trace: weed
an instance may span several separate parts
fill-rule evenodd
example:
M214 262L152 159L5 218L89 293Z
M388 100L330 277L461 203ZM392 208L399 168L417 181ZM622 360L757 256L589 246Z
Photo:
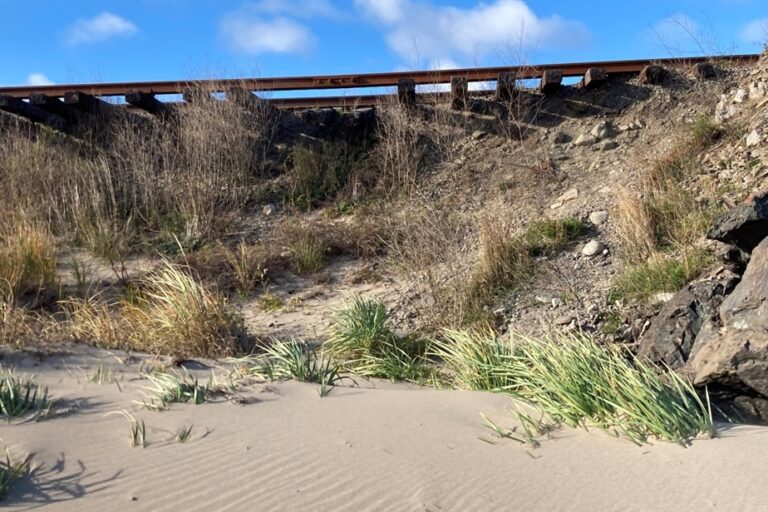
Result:
M117 414L122 416L127 420L129 428L130 442L132 447L139 447L146 448L147 444L146 427L144 420L138 420L126 410L119 411L113 411L105 415Z
M489 330L483 331L468 331L446 330L441 338L433 342L431 349L433 355L443 362L450 373L450 380L453 385L463 389L493 391L500 391L508 382L497 373L497 369L506 365L513 352L511 343Z
M259 303L262 309L268 312L270 312L278 310L285 306L285 301L281 298L275 294L271 292L264 292L259 298Z
M193 427L192 425L188 426L186 425L182 427L175 433L174 438L177 442L182 444L186 442L190 437Z
M325 240L314 226L295 223L289 223L282 228L282 237L286 246L291 254L291 262L296 273L300 275L307 275L315 273L322 269L325 265L330 254L331 248L326 240Z
M696 249L691 249L679 255L656 253L644 263L629 266L619 275L614 283L619 297L627 299L638 300L647 299L660 292L675 292L681 289L688 283L703 273L712 263L712 256L707 252Z
M529 226L525 232L524 239L530 251L534 255L552 255L563 249L581 237L586 233L587 227L581 220L573 218L565 218L561 219L536 221Z
M481 413L481 416L486 427L493 431L495 435L501 438L505 438L513 440L523 444L527 443L524 439L515 435L513 430L506 429L501 427L491 420L484 414Z
M0 462L0 501L4 498L10 489L14 482L24 476L28 469L29 465L28 459L25 459L20 462L13 462L9 453L6 449L5 456L5 460Z
M432 370L427 366L425 342L417 339L397 337L387 326L388 314L384 305L376 301L354 296L345 307L335 313L326 345L328 352L343 363L349 370L364 377L386 378L392 380L403 380L419 382L429 378Z
M293 165L293 183L289 198L293 204L304 209L309 209L315 206L320 202L331 199L350 182L359 168L362 153L362 149L343 142L335 142L323 141L317 148L310 148L299 145L293 147L291 158Z
M56 282L56 274L57 262L54 243L50 235L41 225L17 222L6 232L0 232L0 301L9 302L20 295L31 294L38 294L42 289L53 286Z
M318 354L316 350L305 343L297 340L283 341L276 340L267 346L263 347L264 353L248 371L253 374L272 380L287 379L292 379L302 382L320 384L320 396L326 396L334 386L343 379L340 365L334 363L330 357Z
M0 377L0 417L4 417L7 421L34 412L37 417L47 412L53 405L48 396L48 388L37 384L33 381L18 377L11 371L6 370Z
M90 382L102 385L105 384L110 383L114 381L111 371L107 368L100 364L88 378Z
M183 373L173 372L144 374L143 377L149 380L151 387L147 388L151 396L148 400L141 401L141 405L149 409L158 411L166 409L170 403L191 403L197 405L204 403L209 395L211 385L201 385L197 378L192 377L187 371Z

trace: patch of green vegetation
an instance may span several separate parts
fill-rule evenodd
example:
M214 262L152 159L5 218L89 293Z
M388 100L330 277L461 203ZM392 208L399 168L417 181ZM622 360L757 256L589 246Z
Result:
M20 462L13 462L10 455L6 449L5 459L4 461L0 460L0 501L4 498L10 489L12 485L26 473L28 469L28 460L24 460Z
M354 373L366 377L421 382L430 377L432 371L426 358L426 341L413 337L398 337L387 326L388 314L384 305L373 300L367 300L355 295L346 306L334 315L328 340L326 346L329 354L341 361L345 368Z
M263 310L268 312L272 312L280 309L285 306L284 300L275 294L271 292L266 292L259 297L259 304Z
M323 141L319 146L313 148L297 145L292 148L291 159L293 166L293 181L289 196L290 202L297 207L308 210L314 207L319 203L333 198L348 185L359 168L364 154L363 148L344 142Z
M40 385L31 380L18 377L11 371L5 371L0 377L0 417L10 421L14 418L33 413L39 416L49 410L52 404L48 396L48 388Z
M585 223L578 219L572 218L562 218L564 219L546 220L538 221L531 224L526 231L524 235L524 239L532 254L537 255L551 255L567 247L586 233L587 227Z
M611 336L617 336L621 334L624 324L622 316L614 312L610 312L604 315L603 320L600 327L601 331L606 335Z
M165 373L146 373L141 376L150 381L151 387L147 388L151 396L149 400L142 401L142 405L149 409L158 411L166 409L170 403L192 403L196 405L204 403L210 394L210 386L201 384L185 370L184 373L173 372Z
M692 135L693 142L700 147L705 147L716 141L724 135L725 131L722 126L711 121L709 117L705 115L699 115L696 120L693 126Z
M660 292L675 292L681 289L688 283L703 273L713 262L713 256L704 250L691 249L681 255L667 254L656 254L644 263L628 266L615 282L616 288L616 296L628 300L643 301Z
M558 424L586 428L593 426L624 435L639 446L653 438L685 444L701 433L715 435L709 403L701 400L691 384L671 370L640 361L624 351L599 345L586 335L558 335L544 339L535 339L515 334L506 342L488 333L454 331L435 341L435 353L442 358L452 375L456 386L465 389L482 389L509 394L537 408Z

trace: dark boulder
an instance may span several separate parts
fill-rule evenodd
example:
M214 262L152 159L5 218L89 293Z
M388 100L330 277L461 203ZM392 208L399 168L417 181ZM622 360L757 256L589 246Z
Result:
M699 332L706 322L717 318L719 308L726 295L731 292L738 281L738 276L729 270L723 269L708 279L689 284L664 305L659 313L653 320L649 328L639 341L639 355L658 363L663 363L673 368L679 368L685 365L688 360Z
M768 234L768 193L763 193L731 209L718 219L707 234L708 238L736 246L743 251L750 253Z
M750 404L754 414L768 410L765 406L768 397L768 239L764 239L754 250L741 281L720 305L717 318L708 320L701 328L692 348L686 370L691 376L694 384L698 386L710 386L720 394L732 396L734 405Z

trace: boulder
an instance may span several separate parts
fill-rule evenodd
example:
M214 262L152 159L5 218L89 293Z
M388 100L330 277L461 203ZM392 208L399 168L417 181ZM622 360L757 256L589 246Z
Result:
M573 145L579 147L591 146L597 142L596 138L590 134L581 134L573 143Z
M733 405L738 407L739 402L752 404L752 411L742 411L754 415L758 413L763 421L768 419L762 412L768 395L768 239L764 239L754 250L741 281L721 304L718 316L699 332L686 369L696 386L711 386L721 394L725 394L732 398Z
M639 340L639 354L657 363L663 363L673 368L682 368L688 361L702 327L708 320L716 319L719 308L726 295L731 292L738 281L738 276L729 270L723 270L711 278L689 284L664 304L657 316L653 319L649 328Z
M602 121L594 126L590 133L597 141L602 140L607 138L611 136L614 132L612 125L606 121Z
M592 224L596 226L599 226L607 222L609 217L609 212L603 210L593 212L589 215L589 219Z
M707 234L708 238L736 246L743 251L749 253L768 235L768 193L763 193L729 210L717 220Z
M603 243L597 240L592 240L583 247L582 251L582 255L589 257L595 256L600 254L604 251L605 247Z

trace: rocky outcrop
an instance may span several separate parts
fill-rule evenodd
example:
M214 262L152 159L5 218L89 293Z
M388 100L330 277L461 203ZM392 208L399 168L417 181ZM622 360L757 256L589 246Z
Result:
M708 238L731 244L748 253L752 251L768 234L768 192L754 197L749 201L735 207L724 214L707 233Z
M739 412L753 420L768 421L768 362L768 239L764 239L754 250L741 281L720 305L717 317L707 320L697 336L685 369L697 386L711 386L719 395L727 397Z
M663 363L673 368L681 368L687 363L702 328L707 322L716 319L721 304L725 298L734 288L739 279L737 275L729 270L724 269L712 278L689 284L665 303L658 315L654 318L649 328L639 341L639 354L658 363Z

